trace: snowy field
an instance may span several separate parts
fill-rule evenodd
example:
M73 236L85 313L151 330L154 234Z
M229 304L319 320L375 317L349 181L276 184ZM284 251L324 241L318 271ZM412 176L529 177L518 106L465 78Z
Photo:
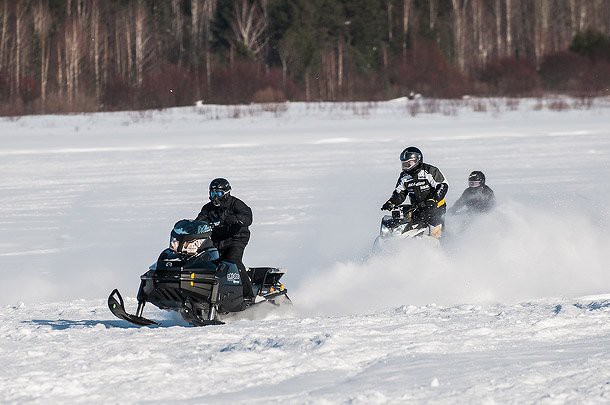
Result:
M0 403L310 403L610 403L610 196L610 100L598 99L589 107L556 111L535 100L443 102L437 112L425 113L432 106L422 101L420 112L405 100L378 104L289 104L286 110L259 111L257 107L195 107L161 111L0 119L0 365ZM134 313L139 277L167 245L171 227L178 219L194 217L207 199L207 184L215 177L228 177L237 196L253 207L254 222L244 261L249 266L269 265L289 269L283 280L295 305L292 309L229 319L226 325L192 329L174 315L147 305L144 316L163 322L159 328L137 328L113 317L106 307L106 296L116 287L125 295L127 310ZM382 203L390 196L400 169L399 152L408 145L421 147L426 161L439 167L450 182L449 205L462 194L469 171L483 170L498 199L498 208L460 233L457 219L449 216L443 244L439 249L419 241L404 244L391 254L371 255L371 245L379 229Z

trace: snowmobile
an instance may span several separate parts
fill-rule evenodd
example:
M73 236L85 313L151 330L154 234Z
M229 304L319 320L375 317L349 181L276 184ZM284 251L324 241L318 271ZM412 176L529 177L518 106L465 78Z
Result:
M380 250L383 244L390 240L399 239L422 238L428 238L438 244L438 240L429 235L429 227L417 207L401 205L395 207L390 211L390 215L384 215L381 221L380 229L380 233L376 238L373 245L373 250L376 251Z
M157 260L141 277L141 282L137 295L138 305L135 315L126 312L122 296L117 289L113 290L108 299L109 310L117 317L140 326L158 325L158 322L142 317L145 303L151 303L161 309L177 311L185 321L195 326L215 325L224 324L219 315L243 311L267 302L278 306L282 303L290 303L285 286L279 282L285 271L272 267L256 267L247 269L247 273L252 282L255 300L244 299L242 281L236 264L220 259L218 250L212 243L211 236L214 224L202 221L184 219L177 222L171 232L169 247L162 251Z

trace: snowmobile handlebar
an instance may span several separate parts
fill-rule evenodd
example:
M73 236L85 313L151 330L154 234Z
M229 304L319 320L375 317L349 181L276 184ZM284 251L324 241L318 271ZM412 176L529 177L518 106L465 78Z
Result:
M405 213L411 211L415 211L417 208L417 206L407 205L397 205L388 210L389 212L397 211Z
M392 217L396 219L398 219L402 217L407 217L417 210L417 206L405 205L397 205L399 206L394 206L390 211Z

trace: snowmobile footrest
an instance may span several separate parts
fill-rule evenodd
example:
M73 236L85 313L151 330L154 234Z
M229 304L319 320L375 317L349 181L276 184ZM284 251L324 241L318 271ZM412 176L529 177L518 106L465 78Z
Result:
M127 313L124 306L124 302L122 297L117 289L114 289L108 298L108 306L110 310L117 318L122 319L139 326L160 325L156 322L143 317Z

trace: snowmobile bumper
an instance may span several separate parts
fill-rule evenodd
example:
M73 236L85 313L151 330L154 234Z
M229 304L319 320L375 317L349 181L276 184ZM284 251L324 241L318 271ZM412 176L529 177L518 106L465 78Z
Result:
M179 310L183 308L186 302L204 302L209 303L218 288L219 280L213 272L207 271L203 272L197 271L177 271L151 270L141 276L141 284L138 293L138 302L150 302L158 307L162 309Z

